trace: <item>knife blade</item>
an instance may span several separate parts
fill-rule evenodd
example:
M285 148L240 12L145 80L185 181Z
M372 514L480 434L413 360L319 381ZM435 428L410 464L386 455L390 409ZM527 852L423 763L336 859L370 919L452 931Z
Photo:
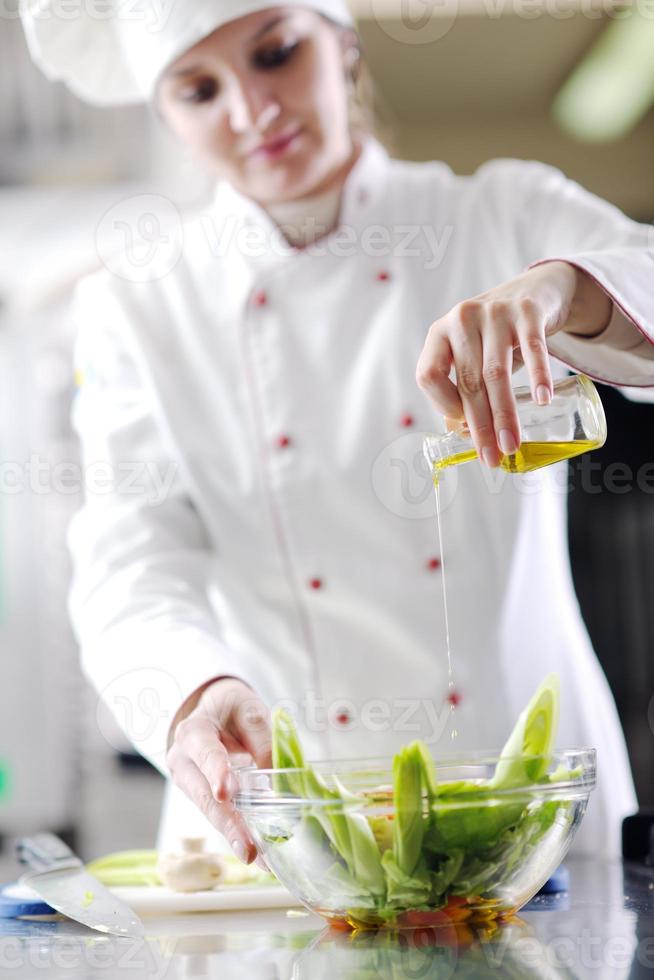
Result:
M143 937L145 932L142 922L126 903L114 897L106 887L85 869L81 861L62 840L52 834L44 833L20 839L16 846L18 860L31 869L20 877L21 883L29 886L46 902L59 912L97 931L123 937Z

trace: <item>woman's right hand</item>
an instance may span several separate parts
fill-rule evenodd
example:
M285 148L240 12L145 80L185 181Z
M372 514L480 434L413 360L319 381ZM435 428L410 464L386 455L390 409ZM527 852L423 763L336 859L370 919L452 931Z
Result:
M236 856L248 864L257 858L257 849L232 801L237 788L236 778L231 771L232 764L239 766L255 763L259 768L270 768L272 764L270 714L265 704L251 688L238 679L229 677L215 680L203 690L195 706L175 727L172 743L167 754L167 762L173 781L193 802L217 830L225 836Z

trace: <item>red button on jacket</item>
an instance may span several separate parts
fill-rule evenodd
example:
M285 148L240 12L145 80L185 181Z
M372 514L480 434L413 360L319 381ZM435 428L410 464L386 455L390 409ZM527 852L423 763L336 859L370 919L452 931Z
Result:
M262 306L266 305L267 301L267 295L264 290L260 290L255 293L253 297L253 301L256 306Z
M427 566L429 570L436 570L441 567L441 563L440 559L436 557L432 557L427 561Z
M285 448L289 446L291 442L291 438L288 435L282 434L277 437L276 441L276 445L280 448Z
M316 590L321 588L323 584L322 580L317 577L310 580L309 584L312 589Z

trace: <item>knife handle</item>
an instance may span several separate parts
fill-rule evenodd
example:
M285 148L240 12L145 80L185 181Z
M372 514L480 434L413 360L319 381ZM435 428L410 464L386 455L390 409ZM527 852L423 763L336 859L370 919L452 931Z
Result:
M77 867L81 866L81 862L61 839L51 833L43 833L19 839L16 844L16 852L19 862L27 866L34 871L47 871L51 870Z

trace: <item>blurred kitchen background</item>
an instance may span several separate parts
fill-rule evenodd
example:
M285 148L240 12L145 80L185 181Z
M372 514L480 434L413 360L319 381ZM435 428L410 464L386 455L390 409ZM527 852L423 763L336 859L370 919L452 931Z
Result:
M493 156L532 158L548 162L643 222L654 220L654 10L619 7L586 0L438 0L353 0L387 140L396 155L417 159L438 158L465 174ZM95 233L110 206L137 193L163 193L184 206L203 199L208 181L171 141L149 109L98 110L85 106L60 85L50 85L30 63L14 7L4 0L0 22L0 462L46 460L51 465L76 458L68 417L72 398L70 292L78 276L100 264ZM12 493L6 478L0 500L0 833L6 837L43 828L60 832L87 857L126 847L154 846L163 781L97 713L97 701L81 677L64 605L70 569L64 543L65 527L79 500L75 493L39 491L38 472L29 491ZM601 391L609 420L609 440L597 458L613 474L649 472L649 494L632 480L627 491L590 493L582 488L584 457L574 465L575 487L570 496L570 545L580 602L597 651L612 685L627 736L641 804L654 806L654 405L638 404L605 387Z

